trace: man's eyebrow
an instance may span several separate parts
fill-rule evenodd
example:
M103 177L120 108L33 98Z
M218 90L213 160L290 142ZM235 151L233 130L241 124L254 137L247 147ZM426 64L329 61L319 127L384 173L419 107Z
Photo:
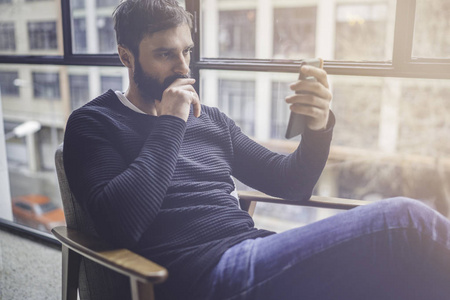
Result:
M155 49L151 52L167 52L176 51L177 49L177 48L161 47ZM183 47L183 51L185 49L190 49L194 48L194 44L192 44L184 48Z

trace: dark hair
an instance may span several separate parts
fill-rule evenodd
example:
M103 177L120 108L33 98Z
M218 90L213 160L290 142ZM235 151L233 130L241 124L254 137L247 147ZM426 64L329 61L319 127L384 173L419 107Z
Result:
M123 0L116 8L113 13L114 23L114 27L116 34L117 44L128 48L135 56L139 56L139 44L146 35L150 35L156 32L186 24L192 29L192 15L183 8L179 4L176 0Z

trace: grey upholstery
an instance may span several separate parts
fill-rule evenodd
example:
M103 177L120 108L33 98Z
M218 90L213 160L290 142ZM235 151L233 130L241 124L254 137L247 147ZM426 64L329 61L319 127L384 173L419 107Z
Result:
M81 300L110 300L119 299L121 300L130 298L130 286L128 278L116 272L114 272L98 264L83 258L81 260L79 280L79 294ZM64 168L63 157L63 145L61 144L57 150L55 156L55 161L57 174L67 226L69 228L75 229L84 233L97 236L93 223L90 217L81 207L76 200L69 187Z

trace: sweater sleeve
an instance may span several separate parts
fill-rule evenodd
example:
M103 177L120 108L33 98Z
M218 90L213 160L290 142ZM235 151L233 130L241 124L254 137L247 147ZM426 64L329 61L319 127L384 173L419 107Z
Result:
M330 119L326 130L318 132L306 130L296 151L288 155L277 154L258 144L243 134L239 128L233 121L229 120L229 124L232 139L234 155L233 171L233 175L238 179L249 186L272 196L295 200L306 200L310 198L314 187L317 182L326 163L328 157L332 134L335 121L334 115L330 112Z
M110 125L105 125L101 119L85 114L73 114L69 119L66 130L64 144L64 164L70 186L77 200L90 215L99 234L115 244L125 247L133 247L157 216L169 185L177 162L178 152L181 145L186 127L185 121L171 116L163 116L159 117L135 159L130 163L124 158L123 147L132 147L115 142L110 131Z

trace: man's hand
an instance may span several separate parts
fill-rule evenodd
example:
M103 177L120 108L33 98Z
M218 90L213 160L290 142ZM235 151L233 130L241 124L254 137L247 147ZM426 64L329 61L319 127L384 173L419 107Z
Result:
M155 104L158 116L165 115L170 115L177 116L185 121L189 118L190 106L193 105L194 116L199 117L201 113L201 105L197 93L192 85L195 83L195 79L189 78L179 78L172 83L163 93L162 101L155 100Z
M325 129L328 122L329 114L329 108L332 97L327 78L327 74L323 69L305 65L301 68L301 72L308 76L312 76L316 78L317 82L300 80L290 85L291 90L298 92L308 92L313 94L296 94L286 97L286 102L291 104L290 109L295 113L307 116L307 125L310 130L321 130Z

